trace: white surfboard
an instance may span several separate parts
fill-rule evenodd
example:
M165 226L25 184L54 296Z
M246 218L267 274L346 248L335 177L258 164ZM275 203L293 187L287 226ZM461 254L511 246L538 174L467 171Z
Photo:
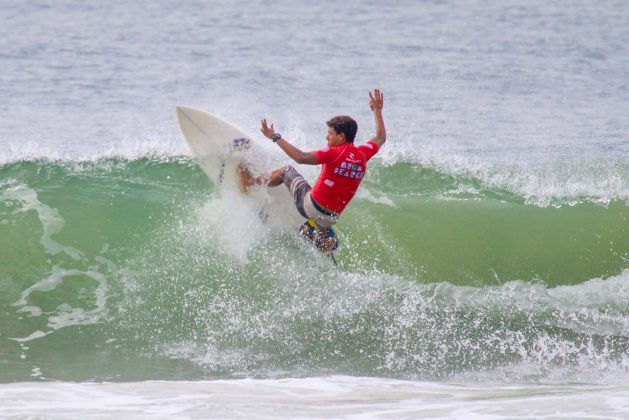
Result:
M261 221L265 223L295 229L303 220L295 208L288 190L282 185L275 187L252 187L246 194L240 193L239 178L237 171L238 164L244 162L254 175L258 175L270 172L279 161L277 150L264 143L255 140L227 122L216 116L195 108L178 106L177 115L181 130L198 164L216 187L219 193L227 197L238 193L258 214ZM238 139L248 139L247 147L234 147L234 142L243 143Z

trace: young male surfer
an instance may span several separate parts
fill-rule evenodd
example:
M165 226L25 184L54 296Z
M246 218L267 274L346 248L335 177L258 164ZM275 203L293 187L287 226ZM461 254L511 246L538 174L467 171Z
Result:
M375 136L358 147L353 144L357 129L357 123L350 116L337 116L327 121L328 130L326 138L328 146L315 151L305 152L294 146L274 130L273 124L268 125L266 119L261 120L263 135L274 142L294 161L301 164L322 165L321 172L313 187L291 166L279 168L268 174L254 178L244 164L239 167L243 191L247 191L250 186L265 184L274 187L284 183L289 190L300 214L308 220L302 229L322 252L328 252L336 248L337 240L331 227L337 222L340 215L355 194L366 172L366 164L379 150L386 140L386 132L382 112L384 97L378 88L373 93L369 92L369 105L374 114L376 131Z

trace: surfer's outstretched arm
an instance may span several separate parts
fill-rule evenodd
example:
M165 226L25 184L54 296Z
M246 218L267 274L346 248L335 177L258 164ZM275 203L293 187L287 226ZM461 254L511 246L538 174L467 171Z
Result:
M370 140L374 142L380 147L386 142L386 131L384 122L382 114L382 110L384 101L384 97L379 89L375 89L373 94L369 92L370 103L370 107L374 114L375 120L376 129L376 133L375 137Z
M304 152L287 141L280 136L278 140L273 138L278 134L274 131L273 124L267 125L267 120L263 118L262 123L261 132L268 138L275 141L286 154L297 163L303 164L318 165L316 152Z

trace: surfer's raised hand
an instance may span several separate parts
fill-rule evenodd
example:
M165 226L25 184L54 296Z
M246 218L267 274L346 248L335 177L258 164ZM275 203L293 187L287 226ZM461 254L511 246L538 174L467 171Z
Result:
M276 134L272 123L269 127L267 123L266 119L262 119L261 124L261 131L265 137L270 138L268 139L273 139L273 136Z
M382 110L384 101L384 97L380 90L379 89L375 89L373 94L373 96L371 92L369 92L370 102L370 107L373 112L380 111Z
M386 131L382 111L384 101L384 97L379 89L375 89L373 93L369 92L370 103L370 107L374 114L375 120L376 132L375 136L370 140L374 142L380 147L386 142Z

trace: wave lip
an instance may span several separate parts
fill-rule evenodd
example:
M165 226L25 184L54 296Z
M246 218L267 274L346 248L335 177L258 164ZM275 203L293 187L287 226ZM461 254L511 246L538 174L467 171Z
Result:
M445 156L441 159L409 156L401 154L392 159L374 159L359 193L374 199L374 192L384 204L392 204L388 196L392 195L433 197L443 199L493 199L511 201L539 207L550 207L571 206L583 203L592 203L603 206L618 201L629 203L629 161L616 159L575 162L556 162L533 164L519 164L480 162L476 159ZM164 172L171 170L170 163L185 160L194 164L188 149L182 146L177 146L138 142L119 149L112 148L100 151L77 150L69 154L47 149L37 145L26 146L2 156L0 152L0 177L3 171L8 174L25 165L33 165L45 168L70 168L91 167L93 171L104 170L113 166L135 168L145 162L162 163ZM304 166L304 174L314 180L318 171Z
M366 179L376 188L384 188L405 195L430 195L449 199L476 199L489 198L518 202L539 207L555 207L588 203L606 206L615 201L629 202L629 161L617 158L574 161L526 162L502 162L482 161L472 157L452 156L447 154L443 156L417 156L399 155L392 159L388 159L381 165L372 165Z

